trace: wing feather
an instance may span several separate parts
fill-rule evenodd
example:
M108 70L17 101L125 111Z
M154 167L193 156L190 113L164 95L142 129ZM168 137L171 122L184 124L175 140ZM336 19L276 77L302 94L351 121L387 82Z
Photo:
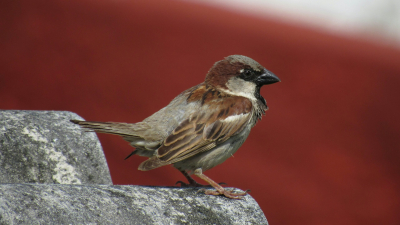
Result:
M158 150L156 155L142 163L139 167L140 170L150 170L165 165L178 162L193 156L201 152L207 151L213 148L218 144L227 140L231 137L241 132L251 119L252 113L248 106L249 100L243 98L241 99L235 99L234 103L228 102L230 104L228 109L217 110L217 107L205 110L200 110L195 113L188 119L180 123L165 140L164 142ZM246 106L241 108L239 104L245 104L239 100L245 101Z

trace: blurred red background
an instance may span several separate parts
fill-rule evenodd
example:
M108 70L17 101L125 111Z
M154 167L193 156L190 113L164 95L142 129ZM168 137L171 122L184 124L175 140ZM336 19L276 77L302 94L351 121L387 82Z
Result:
M160 109L182 91L203 81L206 73L213 63L231 54L241 54L251 57L279 76L281 83L263 87L262 92L270 108L263 120L254 128L248 139L235 156L216 168L206 172L213 179L243 189L252 189L251 195L257 200L271 224L400 224L400 165L399 118L400 50L355 38L346 38L295 25L286 24L272 19L262 19L187 2L161 1L52 1L38 0L34 1L1 1L0 9L0 108L27 110L66 110L78 113L87 120L125 122L138 122ZM131 147L119 137L101 134L100 138L110 169L114 184L153 185L173 185L178 180L186 180L177 170L169 166L147 172L138 171L137 167L144 158L136 156L124 161L124 157L132 151Z

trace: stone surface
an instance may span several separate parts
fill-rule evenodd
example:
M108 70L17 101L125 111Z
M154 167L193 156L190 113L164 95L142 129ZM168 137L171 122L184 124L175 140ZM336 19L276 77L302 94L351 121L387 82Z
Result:
M68 120L73 119L83 120L73 112L58 111L30 111L0 110L0 183L37 183L60 184L112 184L111 178L105 158L99 141L96 134L85 132L76 125Z
M249 194L242 200L234 200L219 196L209 196L202 193L197 193L198 189L190 188L156 187L130 186L90 185L23 184L1 184L0 189L0 224L122 224L222 224L226 225L233 224L269 224L255 200Z
M255 200L249 194L241 200L235 200L220 196L210 196L198 191L197 188L128 186L112 186L110 174L99 141L94 133L85 132L77 126L69 122L70 119L83 119L74 113L58 111L0 111L0 224L157 224L268 224L262 211Z

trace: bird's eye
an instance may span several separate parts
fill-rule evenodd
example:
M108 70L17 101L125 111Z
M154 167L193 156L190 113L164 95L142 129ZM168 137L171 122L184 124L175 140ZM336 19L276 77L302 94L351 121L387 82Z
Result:
M245 76L249 76L252 75L252 71L248 69L245 69L243 72L243 73Z

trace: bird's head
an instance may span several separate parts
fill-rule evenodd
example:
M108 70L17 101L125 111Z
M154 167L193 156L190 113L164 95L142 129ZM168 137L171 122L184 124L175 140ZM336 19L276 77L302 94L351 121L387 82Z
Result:
M227 92L233 95L241 96L253 99L260 95L259 93L261 86L278 82L280 82L279 78L271 72L266 69L254 60L248 57L240 55L231 55L222 60L215 63L208 73L205 80L206 84L214 87L222 91Z

